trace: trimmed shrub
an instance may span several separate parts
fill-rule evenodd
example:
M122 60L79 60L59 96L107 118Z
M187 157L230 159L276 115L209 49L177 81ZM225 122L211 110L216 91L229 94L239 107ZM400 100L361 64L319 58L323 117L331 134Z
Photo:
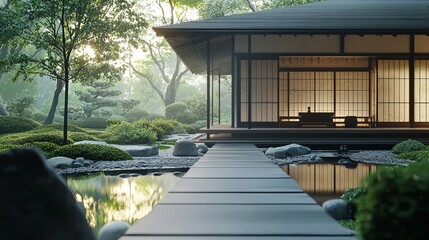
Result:
M429 158L429 151L414 151L410 152L406 152L399 154L398 153L395 157L399 158L400 159L404 159L417 161L428 160Z
M33 119L38 122L40 123L44 123L43 122L45 119L47 115L48 114L40 113L42 112L37 112L33 114Z
M129 112L125 114L125 118L130 122L139 121L137 120L145 119L149 114L146 110L140 109L134 109Z
M161 120L165 119L165 116L158 114L150 114L144 118L151 121L152 120L157 120L161 119Z
M362 186L354 188L352 188L347 190L341 195L341 199L342 199L346 202L349 207L349 218L351 219L355 219L356 212L357 206L357 199L361 196L366 192L366 187Z
M0 153L2 153L6 152L15 147L16 147L15 145L7 144L0 144Z
M183 124L177 124L179 125L175 125L173 130L172 133L173 134L188 134L186 130L183 126Z
M63 143L63 136L62 132L58 131L55 132L45 133L25 134L19 137L12 139L11 138L11 143L14 144L18 144L20 145L29 143L42 142L47 142L52 143L58 145L62 145ZM73 143L72 139L68 139L68 144L69 144Z
M34 129L34 132L50 132L54 130L55 131L63 131L63 126L65 126L61 123L54 123L52 124L46 125L38 127L39 128ZM77 126L72 124L68 124L67 127L69 132L85 132L85 130Z
M69 136L73 141L73 142L86 141L84 140L91 141L98 141L99 139L94 137L94 136L87 133L81 132L71 132L70 131Z
M195 128L191 125L183 124L182 125L182 126L186 131L188 134L195 134L196 132Z
M115 119L108 119L106 123L107 123L107 127L108 127L119 124L123 122L126 122L121 120Z
M55 156L61 156L68 157L74 159L80 157L91 160L98 161L126 160L131 160L132 156L126 152L122 150L115 147L105 145L91 144L79 144L77 145L67 145L60 148L55 152Z
M185 103L184 103L179 102L168 105L165 109L165 114L166 118L171 120L175 120L182 123L189 124L195 122L195 116L190 112Z
M103 129L107 128L107 120L106 118L96 117L91 117L89 118L84 119L77 121L76 120L76 125L82 128L90 128L99 129Z
M140 127L133 123L127 123L126 122L111 126L107 129L107 133L108 137L107 137L106 141L110 143L123 144L152 144L156 142L157 138L155 132L149 128L145 127Z
M207 121L205 120L199 120L191 124L197 131L202 128L207 127Z
M184 100L184 102L189 110L196 118L197 119L205 119L207 116L207 97L200 93L197 94L194 94L194 95Z
M421 151L425 149L425 145L422 143L416 140L407 140L397 144L393 147L392 152L396 154L399 154L407 152L416 151Z
M34 147L38 148L45 154L46 158L51 158L55 156L55 150L56 152L59 148L59 146L53 143L47 142L35 142L31 143L28 143L21 146L26 147Z
M380 240L395 239L427 239L429 236L429 229L426 222L422 220L429 216L429 161L422 161L422 162L411 164L406 167L389 167L381 168L376 172L367 178L367 192L358 199L357 212L357 222L356 226L361 239L371 240L374 239Z
M159 133L158 138L158 139L165 135L173 134L171 133L173 132L175 125L176 125L180 124L176 121L172 120L164 120L159 119L151 121L151 125L157 128L161 129L162 130L156 134L158 134Z
M1 118L0 116L0 134L16 133L29 131L37 127L41 126L39 123L31 119L26 118L14 117L6 117L2 116Z

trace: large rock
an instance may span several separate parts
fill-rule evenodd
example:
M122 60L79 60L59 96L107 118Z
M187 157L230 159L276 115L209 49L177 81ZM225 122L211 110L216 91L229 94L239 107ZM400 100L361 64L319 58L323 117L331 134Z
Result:
M59 168L63 169L68 168L72 168L75 160L67 157L57 156L59 157L54 157L47 160L47 162L51 167L55 168Z
M173 155L176 156L198 156L198 152L196 146L191 140L187 139L180 139L176 141L174 148Z
M3 106L0 101L0 116L8 116L8 112L7 111Z
M344 200L340 199L330 199L332 200L328 200L323 203L322 206L328 214L337 220L343 220L348 219L349 215L349 208L347 204Z
M123 236L130 226L129 224L121 221L114 221L106 224L100 229L98 237L98 240L116 240Z
M282 147L269 148L265 153L266 156L277 158L285 158L289 156L296 156L309 154L311 153L311 149L307 147L299 145L300 144L288 144L290 145L280 146Z
M198 151L204 154L208 152L209 148L203 143L197 143L196 146Z
M79 239L84 240L95 240L93 233L87 222L83 213L79 208L74 196L69 190L64 180L55 173L53 169L49 167L39 152L33 149L15 149L0 155L0 187L3 197L0 198L0 211L2 219L0 227L0 239L50 239L73 240Z
M131 156L136 157L144 157L158 155L159 153L159 151L158 146L152 146L132 145L121 145L111 144L111 145L129 153Z

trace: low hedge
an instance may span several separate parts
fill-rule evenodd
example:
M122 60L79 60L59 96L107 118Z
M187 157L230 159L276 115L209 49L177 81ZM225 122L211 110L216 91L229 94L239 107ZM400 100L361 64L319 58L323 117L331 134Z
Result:
M18 117L6 117L2 116L1 118L0 116L0 134L18 133L23 132L29 131L37 127L41 126L41 124L31 119Z
M123 122L119 124L113 125L108 128L106 133L107 137L105 140L110 143L121 144L151 144L155 143L157 139L157 135L152 129L145 127L132 123Z
M95 137L94 136L87 133L81 132L73 132L69 133L69 135L70 139L71 138L73 142L85 141L99 141L99 139Z
M397 144L392 148L392 152L396 154L399 154L407 152L417 151L421 151L425 149L426 147L424 144L416 140L407 140Z
M429 229L426 222L422 220L429 216L429 161L421 161L423 162L413 163L406 167L401 166L380 168L373 174L368 177L366 182L367 190L358 200L357 207L357 215L356 227L361 239L371 240L374 239L380 240L395 239L427 239L429 236Z
M91 117L89 118L83 119L75 122L76 125L82 128L88 128L101 129L105 129L107 126L107 119L105 118L95 117Z
M5 135L0 137L0 144L4 144L21 145L29 143L40 142L48 142L53 143L57 145L62 145L63 143L63 132L59 131L54 130L56 131L51 131L46 133L28 132L24 133L20 133ZM73 139L68 139L68 144L73 143Z
M35 132L51 132L52 130L63 131L64 127L63 127L64 125L60 123L52 123L54 124L45 125L38 127L33 130ZM67 127L68 132L86 132L86 130L82 128L72 124L68 124Z
M97 161L106 161L127 160L131 160L132 156L126 152L115 147L105 145L91 144L79 144L75 145L67 145L60 148L53 153L57 156L61 156L68 157L74 159L78 157L82 157L86 159Z
M357 201L359 197L363 195L366 191L366 187L364 186L359 186L361 187L352 188L347 190L341 195L341 199L343 199L347 204L349 208L349 218L354 220L355 218L357 206Z

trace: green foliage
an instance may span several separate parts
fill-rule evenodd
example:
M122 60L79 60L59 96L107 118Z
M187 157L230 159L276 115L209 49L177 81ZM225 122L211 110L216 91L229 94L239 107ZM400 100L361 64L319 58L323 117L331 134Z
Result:
M79 96L79 100L85 102L85 104L83 107L84 115L88 118L92 116L96 110L100 111L104 109L101 108L109 107L113 107L117 105L117 102L109 98L117 96L122 93L118 90L112 89L115 85L114 83L106 81L100 81L95 81L83 82L82 84L89 87L86 91L79 90L74 92ZM103 115L109 115L108 113ZM102 112L99 113L102 114Z
M54 154L60 147L57 145L53 143L49 142L35 142L31 143L27 143L22 145L22 147L33 147L38 148L45 154L46 158L50 158L55 157L55 154Z
M401 166L380 168L373 174L368 177L367 182L367 192L358 199L357 220L357 229L359 234L362 239L369 240L375 239L379 240L390 239L426 239L429 235L429 229L425 221L419 221L429 216L429 161L422 161L422 162L411 164L406 167Z
M45 133L50 132L54 130L59 131L63 131L63 127L64 125L60 123L54 123L52 124L44 125L36 128L32 131L34 132L41 133ZM77 126L72 124L68 124L67 127L69 132L85 132L87 131Z
M107 123L107 127L108 127L119 124L123 123L124 121L116 119L108 119L106 123Z
M130 160L133 158L128 153L115 147L105 145L89 144L79 144L75 145L67 145L62 147L55 152L55 156L61 156L68 157L74 159L78 157L82 157L86 159L98 161L105 161L126 160Z
M75 122L76 125L82 128L90 128L99 129L103 129L107 127L107 120L106 118L96 117L90 117L92 118L88 118L80 120Z
M94 136L87 133L81 132L71 132L70 134L69 132L69 137L70 137L72 141L76 142L85 141L99 141L99 139L95 137Z
M205 120L199 120L191 124L197 131L202 128L207 127L207 121Z
M129 112L133 109L142 102L139 100L132 99L128 99L126 100L122 100L121 103L122 110L125 112Z
M425 145L422 143L416 140L407 140L397 144L393 147L392 152L396 154L399 154L407 152L416 151L421 151L425 149Z
M47 142L52 143L57 145L61 145L63 142L63 136L62 132L58 131L57 132L43 133L29 134L25 134L21 137L16 138L12 140L11 139L11 143L16 144L22 144L38 142ZM68 144L69 144L73 143L72 139L68 139Z
M429 160L429 150L425 150L427 151L416 151L406 152L399 154L398 154L394 156L400 159L412 160L416 161Z
M170 147L172 146L164 145L160 145L159 148L160 150L164 150L172 148Z
M356 226L356 222L353 220L340 220L339 222L343 227L353 230L355 230Z
M201 1L203 2L199 7L199 13L201 17L201 18L205 19L210 18L215 18L236 14L242 13L249 12L250 10L246 2L247 1L227 0L205 0Z
M207 102L206 97L202 94L196 94L191 97L186 99L183 101L187 106L188 109L196 119L206 119L207 115Z
M0 153L4 153L9 151L11 149L16 147L16 145L8 144L0 144Z
M174 131L174 127L179 124L177 121L171 120L166 120L158 119L150 122L152 127L153 126L155 129L159 129L161 130L157 132L158 138L159 140L162 136L166 135L170 135Z
M0 134L24 132L28 131L40 126L40 124L35 121L31 119L16 117L2 117L4 116L0 117Z
M45 119L47 115L48 114L40 113L42 112L37 112L33 114L33 119L38 122L40 123L44 123L43 122Z
M185 124L180 125L185 129L188 134L195 134L196 132L195 128L191 125Z
M171 120L175 120L182 123L189 124L195 122L195 118L192 114L187 107L185 103L178 102L168 105L165 109L165 114L166 118Z
M342 199L346 202L349 207L349 218L351 219L355 219L355 217L357 206L357 199L361 196L366 192L366 187L364 186L359 186L361 187L352 188L347 190L341 195L341 199Z
M183 126L183 124L179 124L174 126L174 131L173 129L172 134L188 134L188 132L186 130Z
M32 106L35 101L34 97L24 97L20 98L16 98L12 101L8 102L6 109L9 112L10 116L23 117L32 117Z
M149 121L153 120L162 119L160 120L165 119L165 116L158 114L150 114L144 118L147 120L151 120Z
M134 123L123 122L123 123L118 124L107 127L107 132L108 138L105 140L110 143L123 144L150 144L155 143L156 139L157 139L156 134L152 129L145 127L141 127Z
M322 0L263 0L263 2L261 8L262 10L279 8L284 7L292 6L310 3L315 2L319 2Z
M140 109L134 109L129 112L125 114L125 118L130 122L139 121L137 120L145 119L149 114L146 110Z

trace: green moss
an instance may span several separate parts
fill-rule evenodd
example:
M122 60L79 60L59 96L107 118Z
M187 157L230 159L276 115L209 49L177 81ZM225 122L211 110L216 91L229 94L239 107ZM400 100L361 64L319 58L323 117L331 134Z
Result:
M35 128L32 132L43 133L50 132L54 130L61 131L63 131L63 126L65 125L58 123L54 123L52 124L46 125ZM67 127L68 132L85 132L88 131L77 126L72 124L68 124Z
M400 159L412 160L417 161L428 160L429 158L429 151L425 150L427 151L416 151L406 152L399 154L397 154L394 156Z
M79 132L71 132L70 134L69 132L69 136L74 142L85 141L99 141L99 139L95 137L94 136L87 133Z
M424 144L418 141L414 140L407 140L397 144L392 148L392 152L396 154L399 154L407 152L416 151L421 151L425 149L426 148Z
M46 133L37 133L31 132L21 133L11 134L5 135L0 137L0 144L4 144L21 145L29 143L40 142L48 142L60 145L63 143L63 132L54 130ZM68 139L68 144L73 143L72 139Z
M169 149L172 147L170 146L164 145L160 145L159 148L160 150L164 150Z
M339 222L343 227L353 230L355 230L356 224L354 220L340 220Z
M155 132L148 128L134 124L125 122L120 124L110 126L107 130L107 137L105 140L110 143L123 144L154 144L157 138Z
M192 125L182 124L182 126L186 131L188 134L195 134L196 132L196 130Z
M35 142L31 143L23 144L22 147L34 147L38 148L45 154L46 158L51 158L55 156L55 151L57 151L60 147L57 145L53 143L47 142Z
M31 119L18 117L0 117L0 134L19 133L28 131L40 126L41 125L37 122Z
M77 145L67 145L62 147L55 152L55 156L63 156L68 157L74 159L78 157L82 157L86 159L98 161L99 160L107 161L124 160L131 160L132 156L126 152L115 147L103 145L91 144L79 144Z

